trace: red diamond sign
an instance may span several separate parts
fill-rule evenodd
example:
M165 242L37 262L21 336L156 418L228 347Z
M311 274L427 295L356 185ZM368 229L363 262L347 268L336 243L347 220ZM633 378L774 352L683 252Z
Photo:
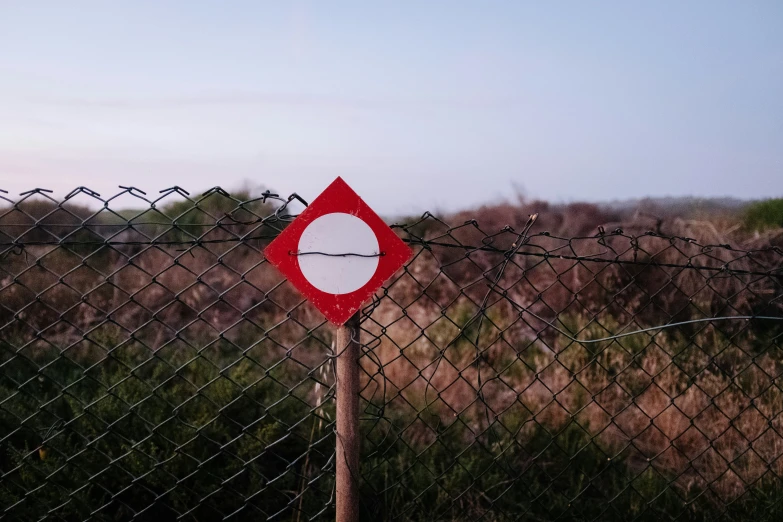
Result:
M264 255L328 320L337 325L343 325L381 286L390 277L411 258L412 251L391 229L339 176L276 238L264 249Z

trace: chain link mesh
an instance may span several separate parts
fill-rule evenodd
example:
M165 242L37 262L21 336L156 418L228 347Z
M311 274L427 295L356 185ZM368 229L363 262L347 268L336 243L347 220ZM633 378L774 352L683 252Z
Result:
M783 513L783 392L782 307L783 252L772 245L742 250L654 232L613 230L582 237L557 237L537 230L535 216L498 231L485 230L474 220L455 227L429 214L394 227L416 254L362 312L361 516L383 520L779 520ZM306 203L296 195L232 196L218 187L196 197L176 186L152 197L131 186L107 199L82 186L59 201L40 188L5 201L0 214L0 518L6 520L306 520L334 517L334 352L332 327L263 259L263 249Z

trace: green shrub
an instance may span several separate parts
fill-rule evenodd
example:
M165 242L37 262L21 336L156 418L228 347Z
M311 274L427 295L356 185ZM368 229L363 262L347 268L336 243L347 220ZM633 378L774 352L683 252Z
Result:
M746 207L743 217L743 223L746 228L750 230L763 230L771 228L778 228L783 227L783 198L771 199L756 202L751 204Z
M49 517L62 520L214 520L234 514L232 520L258 520L300 508L306 513L316 513L328 505L334 481L320 470L328 466L335 442L328 419L320 423L307 402L306 372L293 376L290 367L266 368L245 358L231 366L232 358L212 365L203 358L153 356L145 348L116 349L102 360L73 360L61 355L48 359L44 352L25 357L13 354L9 346L0 346L0 519L5 508L7 520L37 520ZM315 414L334 419L329 402ZM143 357L150 362L138 364Z

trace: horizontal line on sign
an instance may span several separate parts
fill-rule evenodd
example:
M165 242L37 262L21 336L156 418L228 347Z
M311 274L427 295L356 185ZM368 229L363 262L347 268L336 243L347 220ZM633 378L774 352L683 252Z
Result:
M353 253L330 253L314 251L303 252L299 251L289 251L289 255L293 256L316 255L321 255L331 257L364 257L366 258L381 257L387 254L384 252L369 254Z

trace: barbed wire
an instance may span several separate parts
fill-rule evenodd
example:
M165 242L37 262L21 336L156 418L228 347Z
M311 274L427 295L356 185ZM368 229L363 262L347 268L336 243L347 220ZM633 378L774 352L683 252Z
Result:
M156 240L140 241L136 240L98 241L35 241L17 240L10 242L0 242L0 249L8 249L0 256L22 255L25 248L42 246L61 247L110 247L133 246L176 246L197 247L208 245L239 243L247 241L270 240L276 238L276 233L266 235L249 235L244 237L216 239L174 240ZM607 264L618 264L634 266L672 268L711 272L729 272L739 275L749 275L783 277L783 267L778 267L765 271L759 271L736 269L728 266L729 263L740 261L741 259L730 260L723 266L709 266L690 263L680 264L649 261L638 261L616 258L600 258L595 255L587 256L576 256L516 251L513 256L533 257L581 262L591 262ZM424 241L416 239L402 238L404 242L412 246L449 248L465 250L466 246ZM309 252L292 252L291 255L321 255L333 257L381 257L386 254L382 252L376 254ZM779 247L768 247L770 248L741 251L746 254L765 253L783 254ZM477 247L468 249L477 252L506 253L503 250ZM590 237L581 237L573 239L590 239ZM715 244L711 246L703 248L715 248ZM631 239L635 236L624 236Z

